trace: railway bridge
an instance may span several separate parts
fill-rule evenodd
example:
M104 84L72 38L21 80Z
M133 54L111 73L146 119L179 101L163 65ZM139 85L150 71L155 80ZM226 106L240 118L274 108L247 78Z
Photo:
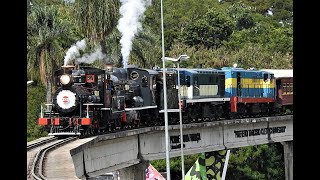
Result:
M70 152L75 170L75 175L80 179L88 179L88 177L94 177L111 171L120 170L120 173L124 179L145 179L145 170L149 160L164 159L166 154L165 151L165 126L158 126L156 127L150 127L126 131L97 136L86 142L70 150ZM282 143L284 147L286 174L286 180L293 180L293 151L292 147L293 137L293 115L287 115L285 116L265 117L227 120L212 122L207 122L183 125L183 139L184 155L228 149L278 142ZM180 149L181 145L179 141L180 129L180 125L169 125L170 147L169 153L170 158L180 156Z

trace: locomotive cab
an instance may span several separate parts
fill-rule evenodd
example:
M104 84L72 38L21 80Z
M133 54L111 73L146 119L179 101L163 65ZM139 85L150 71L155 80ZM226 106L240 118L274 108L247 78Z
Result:
M155 106L156 104L155 94L156 88L156 77L159 73L157 71L138 68L132 67L133 68L129 67L130 68L127 68L128 75L128 79L131 83L132 93L128 96L132 97L128 98L127 103L128 107L134 107L151 106Z

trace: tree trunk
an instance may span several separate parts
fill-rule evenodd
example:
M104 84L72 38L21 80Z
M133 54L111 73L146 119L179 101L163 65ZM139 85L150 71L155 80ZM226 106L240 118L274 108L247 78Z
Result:
M51 94L52 88L51 90L52 85L51 80L51 76L48 76L46 77L47 81L46 96L46 103L48 104L52 104L52 92ZM47 111L51 111L51 108L52 106L47 105Z
M42 83L43 83L46 88L47 86L46 81L47 83L46 76L45 61L46 61L45 54L46 53L44 48L41 48L39 54L40 52L39 57L39 62L38 60L39 64L40 78L40 79Z

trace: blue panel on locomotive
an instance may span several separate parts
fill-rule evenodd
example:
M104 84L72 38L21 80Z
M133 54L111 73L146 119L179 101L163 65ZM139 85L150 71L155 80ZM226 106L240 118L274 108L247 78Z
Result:
M275 98L275 82L274 75L271 73L262 71L250 70L245 70L242 68L235 68L225 67L220 70L225 71L225 97L232 97L234 96L248 98L248 97L253 98Z

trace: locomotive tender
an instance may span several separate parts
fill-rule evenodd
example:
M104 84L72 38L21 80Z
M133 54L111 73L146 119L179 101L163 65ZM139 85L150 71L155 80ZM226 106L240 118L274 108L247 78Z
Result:
M117 129L145 126L164 125L163 110L163 69L146 69L129 66L125 68L117 68L107 64L104 69L89 67L64 66L54 73L56 91L53 97L53 101L37 121L42 126L52 135L56 136L63 135L70 135L93 134L99 132L108 132ZM181 102L178 101L178 88L177 70L169 67L166 71L169 123L174 124L179 123L179 103L182 105L183 123L218 120L224 118L229 118L267 115L271 115L288 109L292 110L292 100L293 88L292 73L283 78L281 74L282 70L278 70L276 77L272 70L247 70L240 68L225 67L220 69L209 68L205 69L194 69L183 68L179 69L180 76Z

